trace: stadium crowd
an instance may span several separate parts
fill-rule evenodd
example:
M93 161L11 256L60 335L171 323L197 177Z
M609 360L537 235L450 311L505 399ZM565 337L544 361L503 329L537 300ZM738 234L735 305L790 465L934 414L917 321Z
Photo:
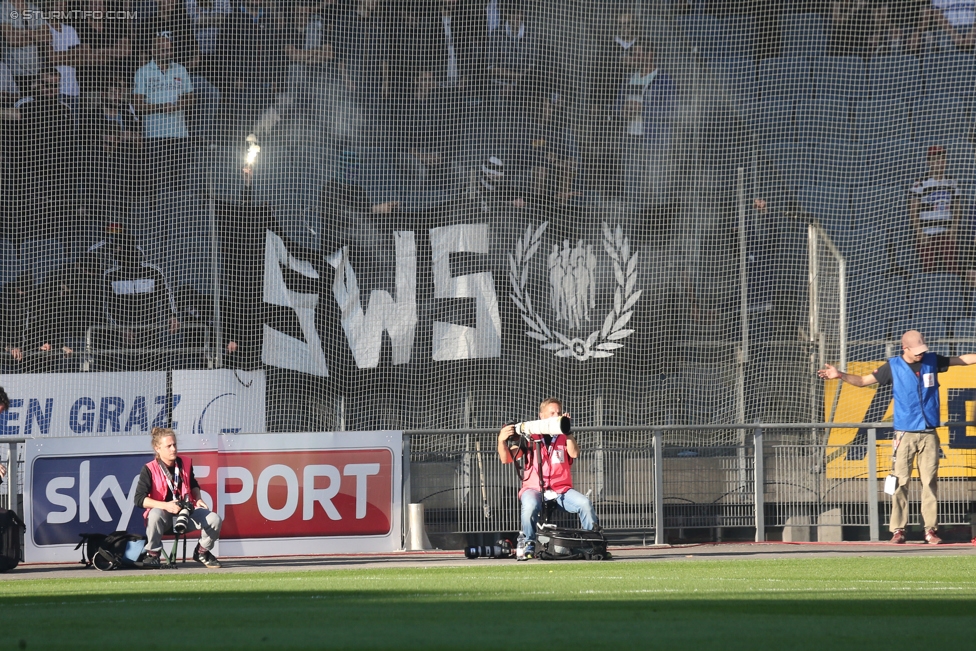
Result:
M496 189L500 181L514 198L561 206L579 202L584 184L641 202L659 201L667 191L664 183L677 89L671 77L657 67L654 48L633 12L607 7L603 34L586 73L595 87L586 97L551 73L556 66L531 3L514 0L412 0L398 3L375 0L124 0L51 0L40 5L20 0L0 4L3 44L0 77L3 237L16 251L27 241L92 239L88 252L39 278L25 269L3 286L2 335L4 370L26 370L34 351L72 356L84 344L90 327L108 323L122 339L115 344L139 349L151 343L133 330L156 324L173 336L204 300L189 287L176 288L135 244L166 236L167 202L204 197L208 150L238 146L252 133L262 142L289 128L304 140L323 143L314 165L337 160L337 177L368 149L383 148L408 186L442 188L455 193L467 187ZM464 160L476 130L488 141L477 161ZM323 230L328 231L337 198L324 189ZM65 360L49 353L33 367L53 368ZM570 119L570 107L585 106L585 120ZM379 203L383 212L401 209L400 200ZM129 303L122 315L115 303ZM593 125L580 135L578 124Z
M8 371L75 368L78 349L88 345L91 326L108 326L110 348L152 349L156 334L171 341L193 339L182 324L208 325L209 300L190 285L178 285L137 244L167 237L174 212L207 196L206 171L215 149L239 148L251 133L263 144L285 133L316 146L302 150L303 164L336 170L320 195L323 244L346 210L369 216L403 210L410 191L440 189L440 197L455 196L466 187L505 191L496 195L553 206L580 205L588 193L617 196L636 205L666 203L676 178L670 167L678 85L658 64L657 52L636 13L608 4L601 18L606 28L587 43L584 85L556 72L560 65L536 2L512 0L292 0L143 0L51 0L41 6L17 0L0 4L4 50L0 66L0 108L3 240L16 252L32 241L84 242L83 253L42 274L23 265L3 285L0 364ZM827 26L825 56L871 58L972 50L975 3L867 0L778 3L765 1L711 2L675 2L678 13L715 14L750 24L737 38L758 60L780 57L785 12L816 11ZM973 248L956 241L966 198L944 165L910 185L908 206L922 271L964 274L958 260ZM381 149L401 183L387 200L371 201L361 186ZM226 336L219 346L233 355L245 336ZM941 143L929 151L931 162L939 160ZM139 304L120 312L115 303Z

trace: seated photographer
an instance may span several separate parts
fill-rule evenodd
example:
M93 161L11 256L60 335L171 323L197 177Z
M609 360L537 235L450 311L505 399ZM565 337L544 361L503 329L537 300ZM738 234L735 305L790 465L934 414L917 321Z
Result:
M193 559L209 568L220 568L220 563L210 550L219 537L222 521L201 498L200 488L194 476L191 461L178 456L176 437L172 429L157 427L152 429L152 443L156 454L155 459L144 466L140 475L135 497L135 504L146 509L144 517L147 525L147 554L143 562L145 568L159 568L162 549L162 536L173 531L174 521L183 509L190 511L186 524L186 531L201 530L201 538L193 554Z
M499 433L497 451L502 464L508 464L520 459L524 466L520 491L522 533L519 537L516 556L519 561L535 557L536 526L545 500L554 500L557 505L568 512L579 514L582 529L592 530L598 526L598 521L589 498L572 488L571 464L579 455L579 447L572 434L541 435L537 434L529 435L528 453L523 455L524 448L520 448L515 425L506 425ZM569 419L569 413L563 413L561 401L555 398L548 398L539 405L539 420L562 416ZM540 452L543 485L540 486L538 460L533 454L536 449ZM515 451L514 457L509 445L514 443Z

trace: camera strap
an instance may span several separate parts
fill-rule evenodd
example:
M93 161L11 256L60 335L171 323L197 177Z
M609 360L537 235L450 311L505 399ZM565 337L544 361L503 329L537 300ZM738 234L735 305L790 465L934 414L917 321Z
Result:
M164 478L168 488L172 495L173 499L177 499L181 497L179 490L182 484L182 465L179 457L177 457L174 471L172 474L169 469L161 460L157 459L158 464L162 470Z

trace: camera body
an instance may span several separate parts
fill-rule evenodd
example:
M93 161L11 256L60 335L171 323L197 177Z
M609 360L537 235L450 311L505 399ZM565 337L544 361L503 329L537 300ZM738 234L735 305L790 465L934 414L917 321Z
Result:
M180 508L179 512L175 517L173 521L173 533L180 535L185 534L189 527L189 519L194 510L194 506L192 502L178 498L174 500Z
M511 451L527 447L526 439L533 435L554 435L571 433L571 421L569 417L563 416L555 416L550 418L532 421L514 422L509 423L505 425L513 425L516 433L509 437L506 442Z

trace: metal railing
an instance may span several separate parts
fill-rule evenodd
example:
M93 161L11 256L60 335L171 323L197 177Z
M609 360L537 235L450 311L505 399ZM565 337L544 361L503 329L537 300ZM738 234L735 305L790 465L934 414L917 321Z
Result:
M15 511L23 517L23 511L18 503L17 496L23 493L23 457L20 452L21 448L20 444L24 443L26 439L22 437L3 437L0 441L3 445L0 449L0 462L6 466L8 471L0 492L0 507Z
M121 326L108 324L91 326L86 330L85 347L83 353L82 370L89 371L97 357L140 357L147 358L152 355L176 353L194 354L201 353L209 368L214 368L215 362L214 348L211 341L211 327L205 324L193 323L181 323L177 332L171 332L166 324L127 326ZM116 346L101 348L96 344L100 341L116 343L128 336L133 342L150 340L158 342L164 337L182 337L186 342L187 334L197 331L201 334L192 337L198 339L202 346L188 346L183 343L171 346L160 346L138 347ZM103 333L101 338L96 337L99 333Z
M890 517L890 499L882 492L877 453L878 430L892 429L892 423L817 423L578 427L581 454L573 469L575 488L589 496L605 531L653 534L654 544L664 544L666 529L755 527L755 541L765 541L767 527L869 527L869 540L878 541L881 527ZM403 434L403 503L423 502L428 533L457 534L515 531L519 528L518 480L511 465L502 465L497 458L497 429L411 430ZM939 486L939 522L944 525L969 525L976 488L976 449L965 451L960 464L941 463ZM0 438L0 460L10 464L0 506L15 505L22 490L24 437ZM808 436L806 442L789 441L800 433L824 432L833 429L863 429L867 436L846 445L826 445ZM910 524L919 524L919 485L914 481L909 491ZM727 431L743 431L738 445L728 443ZM716 434L717 445L702 444L709 432ZM951 426L976 426L976 422L952 422ZM767 444L765 438L773 432L779 440ZM692 432L699 443L688 445Z
M573 468L575 488L589 496L605 531L653 532L655 544L664 544L666 529L755 527L757 541L766 540L766 527L869 527L869 540L878 541L881 526L890 518L890 498L883 493L877 457L878 429L892 429L892 423L833 423L741 424L720 425L606 426L578 427L581 454ZM405 468L411 479L406 499L424 503L427 530L431 533L487 533L519 529L518 480L510 465L502 465L495 454L497 429L473 429L462 433L455 430L416 430L404 432ZM959 468L943 463L940 469L940 525L969 525L975 478L966 476L976 465L976 449ZM764 433L824 432L834 429L866 430L866 440L830 446L809 437L808 442L783 441L766 444ZM909 492L911 524L919 524L919 488L914 481ZM688 433L716 434L717 445L686 445ZM717 436L730 430L744 432L739 445L728 444L729 436ZM952 422L952 426L971 426L975 423Z

